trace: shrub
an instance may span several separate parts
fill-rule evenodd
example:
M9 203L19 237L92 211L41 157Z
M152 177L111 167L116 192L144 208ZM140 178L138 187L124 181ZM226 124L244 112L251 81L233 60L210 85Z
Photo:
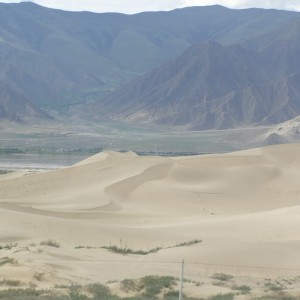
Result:
M275 282L277 283L272 283L271 281L267 281L266 283L265 281L265 286L268 291L277 292L279 292L285 289L285 288L281 283Z
M60 247L60 244L57 242L53 240L49 239L45 241L42 241L41 240L40 245L53 247L58 248Z
M223 281L229 281L234 278L233 277L233 276L228 274L222 273L216 273L214 274L210 277L216 280Z
M12 248L17 247L18 244L17 243L15 244L10 243L8 244L7 244L3 246L0 245L0 250L11 250Z
M0 266L2 266L6 264L17 264L17 260L13 259L15 258L4 257L2 258L0 258Z
M173 290L169 291L165 293L164 294L164 298L162 299L167 300L175 300L175 299L177 300L179 297L179 291L178 291ZM186 300L186 297L185 298Z
M142 278L141 278L139 282L139 291L143 290L144 291L143 295L147 297L152 297L158 294L162 291L163 288L172 288L172 286L176 284L176 281L174 277L168 276L146 276Z
M194 239L196 240L188 241L190 242L185 242L175 245L174 247L190 246L191 245L197 244L202 242L202 240Z
M22 284L21 281L17 280L13 280L5 279L1 281L0 280L0 285L4 286L17 287L21 285Z
M33 274L33 278L37 280L37 281L41 281L43 278L45 274L42 272L37 272Z
M299 300L299 297L295 297L287 294L283 292L277 292L271 295L269 295L253 298L253 300Z
M120 288L121 286L121 290L127 292L132 291L136 291L138 287L136 281L132 279L123 279L125 280L121 281Z
M233 290L237 290L241 292L241 294L244 294L242 295L250 293L251 289L251 287L246 285L240 285L242 286L234 285L230 288Z
M112 252L121 254L125 255L130 254L143 255L152 254L150 253L155 253L162 249L162 248L159 247L151 249L147 251L139 250L135 250L127 248L122 248L115 246L105 246L101 247L101 248L109 250Z
M230 293L226 294L220 294L213 296L209 297L208 300L233 300L234 298L234 294Z
M92 284L87 287L87 291L92 295L94 299L108 299L112 296L110 290L107 286L97 283L93 283L95 284Z
M86 300L89 298L85 295L81 294L81 286L79 285L72 285L69 289L69 299L74 300Z

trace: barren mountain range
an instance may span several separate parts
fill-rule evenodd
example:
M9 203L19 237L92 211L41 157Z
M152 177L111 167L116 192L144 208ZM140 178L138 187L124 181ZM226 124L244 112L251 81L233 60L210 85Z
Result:
M0 118L18 121L27 116L45 118L52 112L84 116L99 122L104 119L181 126L187 129L220 129L261 124L273 124L289 120L300 114L299 98L300 94L299 81L300 13L261 9L231 10L220 6L194 7L165 12L152 12L130 15L112 13L102 14L83 12L69 12L45 8L31 3L0 4L0 62L2 67L0 71Z
M133 81L129 84L120 88L106 97L104 103L97 104L99 111L101 106L102 114L111 118L142 122L154 122L169 125L179 125L188 126L188 129L210 129L214 128L221 129L254 124L274 124L293 118L300 113L300 102L299 74L279 69L280 67L258 53L238 46L224 46L212 41L204 43L192 46L179 57Z

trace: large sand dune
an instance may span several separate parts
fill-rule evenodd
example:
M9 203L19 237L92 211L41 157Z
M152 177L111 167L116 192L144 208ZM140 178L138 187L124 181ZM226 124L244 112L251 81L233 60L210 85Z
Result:
M300 269L300 145L281 145L226 154L170 158L158 157L140 157L133 153L104 152L87 159L69 168L29 175L23 172L0 176L0 245L19 243L10 250L1 250L0 255L18 259L18 265L7 265L0 267L0 277L18 278L30 282L35 272L43 271L46 275L42 284L47 285L59 282L88 282L137 277L149 274L165 274L178 276L180 259L186 260L186 276L198 280L215 272L225 272L239 275L268 276L281 274L296 275L292 269ZM110 252L99 247L112 245L146 251L157 247L164 248L157 252L147 255L123 255ZM43 246L39 243L49 239L55 240L60 244L59 248ZM203 240L193 245L173 246L195 240ZM90 250L83 247L96 247ZM74 249L80 245L84 248Z

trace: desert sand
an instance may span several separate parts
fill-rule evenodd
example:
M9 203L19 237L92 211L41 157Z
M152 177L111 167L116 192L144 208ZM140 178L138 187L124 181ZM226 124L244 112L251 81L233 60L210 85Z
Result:
M17 263L0 265L0 278L18 279L27 284L34 282L43 288L57 284L70 283L109 282L126 278L138 278L149 274L179 276L181 259L185 259L185 278L204 283L200 292L210 295L214 289L222 292L225 288L212 285L210 275L220 272L233 275L242 283L257 282L266 278L294 278L300 274L300 144L287 144L223 154L168 158L151 156L142 157L132 153L104 152L91 157L71 167L34 174L28 174L23 171L0 176L0 247L12 243L12 248L0 250L0 260L5 257L14 258ZM129 254L123 255L103 248L112 246L147 251L159 247L159 251L146 255ZM51 247L40 242L54 240L60 247ZM192 294L199 293L196 288L187 284L185 288ZM43 279L36 280L36 273L43 273ZM293 285L294 292L298 292L298 287ZM202 241L190 245L193 240Z

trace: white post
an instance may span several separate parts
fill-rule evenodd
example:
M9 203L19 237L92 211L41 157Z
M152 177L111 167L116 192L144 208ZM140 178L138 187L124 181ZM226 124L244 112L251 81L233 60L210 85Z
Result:
M179 296L179 300L183 300L183 286L184 270L184 260L182 260L181 266L180 277L180 281Z

